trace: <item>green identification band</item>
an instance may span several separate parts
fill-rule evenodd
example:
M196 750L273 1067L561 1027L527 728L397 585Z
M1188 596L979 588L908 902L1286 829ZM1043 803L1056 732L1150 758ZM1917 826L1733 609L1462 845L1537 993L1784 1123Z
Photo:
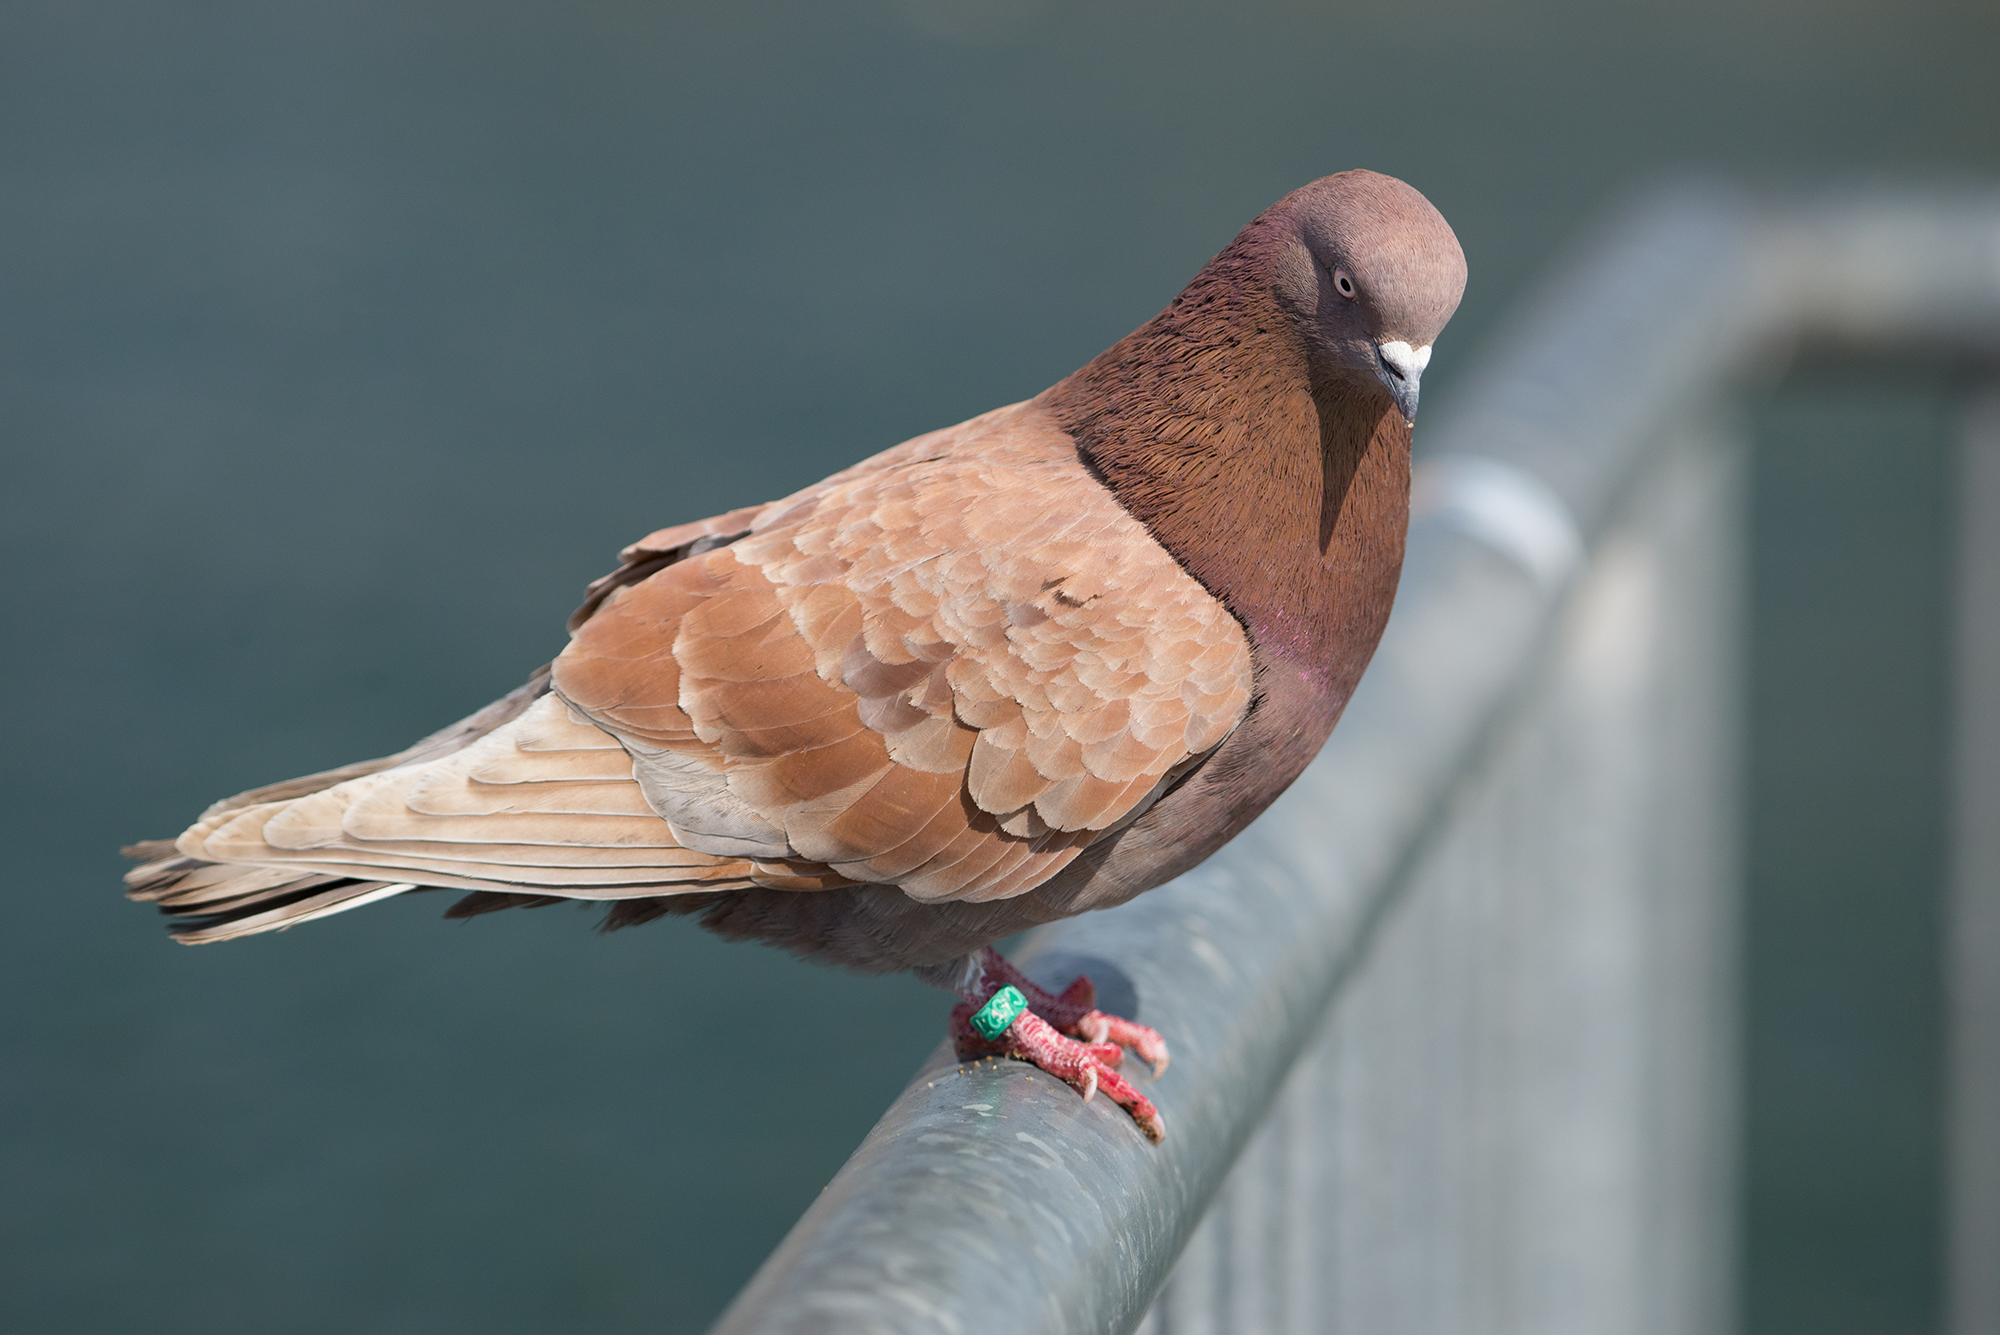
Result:
M971 1018L972 1027L986 1040L994 1041L1004 1034L1015 1019L1028 1008L1022 992L1010 985L1000 988Z

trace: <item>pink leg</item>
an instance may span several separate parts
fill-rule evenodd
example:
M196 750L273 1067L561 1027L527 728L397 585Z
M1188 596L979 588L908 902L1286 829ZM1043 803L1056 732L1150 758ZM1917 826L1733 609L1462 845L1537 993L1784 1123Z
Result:
M1100 1090L1129 1113L1144 1134L1156 1143L1164 1138L1164 1122L1156 1107L1113 1067L1123 1054L1115 1045L1084 1043L1061 1035L1032 1010L1023 1012L997 1040L986 1040L971 1027L972 1003L962 1003L952 1012L952 1028L956 1049L962 1060L986 1056L1004 1056L1027 1061L1071 1084L1087 1103Z
M1078 978L1059 994L1052 994L1031 982L994 949L986 948L977 955L981 973L961 993L963 1000L952 1012L951 1026L955 1047L961 1060L1000 1055L1028 1061L1073 1085L1087 1101L1100 1089L1131 1114L1143 1133L1156 1142L1164 1137L1163 1121L1156 1107L1115 1070L1123 1057L1123 1046L1130 1046L1152 1065L1155 1076L1167 1068L1166 1044L1154 1030L1094 1009L1095 989L1087 978ZM971 1026L971 1015L1002 987L1010 985L1021 991L1029 1006L997 1039L987 1040ZM1058 1028L1086 1041L1065 1037Z
M978 953L991 989L1011 984L1021 991L1032 1009L1057 1029L1095 1044L1111 1044L1132 1048L1151 1068L1156 1078L1167 1069L1171 1058L1163 1038L1153 1029L1095 1009L1095 988L1087 977L1078 977L1060 994L1052 994L1033 983L997 951L989 946Z

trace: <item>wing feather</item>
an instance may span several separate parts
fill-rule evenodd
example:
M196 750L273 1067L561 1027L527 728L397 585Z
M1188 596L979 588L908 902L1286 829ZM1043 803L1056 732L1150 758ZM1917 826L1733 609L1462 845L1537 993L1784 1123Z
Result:
M808 858L854 881L895 883L919 899L981 898L1027 890L1158 797L1169 774L1210 750L1241 720L1250 700L1251 661L1241 628L1078 463L1073 444L1027 404L933 435L920 456L905 448L758 512L745 536L630 583L585 622L552 670L555 690L584 716L629 745L647 798L689 844L720 855L744 851Z

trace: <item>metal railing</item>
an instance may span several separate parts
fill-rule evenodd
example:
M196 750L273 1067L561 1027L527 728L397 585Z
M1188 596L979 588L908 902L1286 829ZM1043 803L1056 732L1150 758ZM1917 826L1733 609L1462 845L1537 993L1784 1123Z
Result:
M2000 1125L2000 384L1975 399L1966 419L1958 476L1958 539L1954 651L1952 885L1946 965L1950 1080L1947 1219L1948 1335L1993 1335L2000 1330Z
M1805 341L2000 353L2000 197L1886 192L1773 206L1715 188L1660 194L1629 213L1533 307L1424 431L1404 584L1380 652L1327 750L1282 800L1215 859L1127 905L1044 928L1019 958L1048 984L1088 970L1106 1001L1169 1035L1175 1064L1148 1089L1168 1120L1165 1144L1147 1145L1120 1111L1015 1062L959 1066L942 1050L916 1077L722 1319L720 1332L1498 1331L1683 1332L1724 1329L1729 1288L1735 768L1740 439L1726 410L1731 387Z

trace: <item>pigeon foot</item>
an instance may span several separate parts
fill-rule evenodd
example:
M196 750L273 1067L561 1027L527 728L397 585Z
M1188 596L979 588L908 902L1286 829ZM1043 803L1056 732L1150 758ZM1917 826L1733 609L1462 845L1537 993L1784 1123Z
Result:
M1157 1031L1095 1008L1095 987L1087 977L1078 977L1060 993L1051 993L1030 981L990 946L977 954L982 976L951 1014L951 1033L961 1061L999 1055L1030 1062L1075 1087L1087 1103L1099 1090L1128 1111L1143 1133L1156 1143L1164 1138L1164 1122L1156 1107L1116 1070L1128 1046L1150 1065L1155 1077L1166 1069L1169 1059L1166 1044ZM975 1029L971 1018L993 995L1009 985L1021 993L1028 1006L1002 1033L990 1038Z
M961 1060L1000 1056L1026 1061L1072 1085L1088 1103L1099 1091L1127 1110L1141 1131L1156 1144L1164 1138L1164 1121L1154 1104L1114 1069L1124 1055L1120 1046L1079 1041L1062 1035L1032 1010L1022 1012L997 1039L989 1040L978 1034L970 1024L974 1006L962 1002L952 1013L953 1040Z
M1030 1008L1059 1031L1095 1044L1114 1044L1131 1049L1147 1063L1156 1079L1166 1071L1171 1060L1165 1041L1157 1031L1133 1021L1095 1009L1095 986L1087 976L1076 977L1061 993L1051 993L1031 981L998 951L989 946L978 952L978 960L986 978L986 996L999 987L1011 985L1022 992Z

